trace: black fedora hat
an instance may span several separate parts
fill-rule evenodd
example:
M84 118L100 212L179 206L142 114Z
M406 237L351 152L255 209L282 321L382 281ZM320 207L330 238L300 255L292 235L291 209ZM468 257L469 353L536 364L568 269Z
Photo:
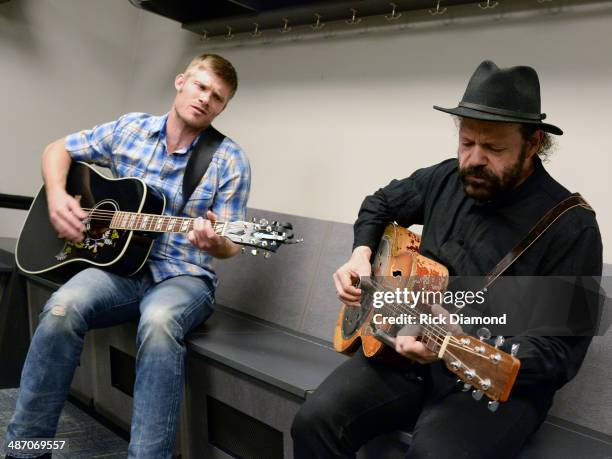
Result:
M547 132L561 136L564 132L556 126L541 122L547 115L541 112L540 89L538 75L533 68L526 66L520 66L500 69L494 62L486 60L482 62L471 77L462 99L456 108L444 108L434 105L434 109L459 116L483 120L532 124Z

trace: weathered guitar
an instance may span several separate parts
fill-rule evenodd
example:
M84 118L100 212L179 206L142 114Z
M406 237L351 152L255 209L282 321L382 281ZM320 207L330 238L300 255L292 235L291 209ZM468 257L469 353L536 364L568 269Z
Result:
M126 178L114 179L105 177L84 162L73 162L68 174L66 189L69 194L78 198L82 208L89 214L84 222L86 229L83 242L75 243L59 238L49 220L46 194L43 186L32 204L17 243L16 260L20 269L26 273L42 275L55 280L63 279L87 267L98 267L123 275L132 275L138 272L144 265L157 235L162 232L187 233L192 229L194 219L163 215L166 203L164 195L137 178ZM294 243L291 225L261 220L257 222L216 222L212 225L216 233L226 237L238 244L253 247L253 251L275 252L282 244Z
M499 403L507 400L521 364L518 359L483 341L465 334L453 335L436 325L422 324L421 340L426 347L437 354L445 363L448 369L459 377L465 384L465 389L474 388L473 397L479 400L484 394L490 399L489 408L494 412ZM444 292L448 283L448 270L442 265L419 254L420 237L406 229L391 223L386 228L378 248L372 268L374 279L384 276L385 281L383 290L392 291L397 288L418 291ZM375 323L373 317L378 311L362 301L362 307L342 306L334 331L334 347L339 352L351 355L361 346L366 357L391 357L397 359L398 354L391 348L392 325ZM420 304L415 307L395 303L392 308L385 311L386 315L431 313L428 305Z

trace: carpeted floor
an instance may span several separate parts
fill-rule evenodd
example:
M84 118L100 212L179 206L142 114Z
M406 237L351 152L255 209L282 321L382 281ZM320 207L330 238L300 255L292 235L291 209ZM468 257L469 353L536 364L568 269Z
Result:
M68 440L70 449L65 453L58 452L53 454L53 458L88 459L100 458L109 459L124 459L127 455L128 443L84 412L72 404L67 402L60 419L56 438ZM1 389L0 394L0 445L4 442L6 429L15 408L18 389Z

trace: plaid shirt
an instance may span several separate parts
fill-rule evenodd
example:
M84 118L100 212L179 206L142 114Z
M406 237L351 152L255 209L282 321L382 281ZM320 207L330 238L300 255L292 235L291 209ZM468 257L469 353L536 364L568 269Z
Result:
M65 146L72 159L94 163L109 168L115 177L138 177L164 194L166 199L165 215L177 215L183 203L182 186L183 175L191 151L197 139L188 147L169 154L167 150L165 127L168 115L156 116L140 113L129 113L114 121L66 136ZM181 216L195 217L202 216L210 209L223 221L245 220L246 206L250 189L250 166L247 156L239 146L227 137L216 151L206 173L186 205ZM184 233L161 233L154 243L148 261L155 282L179 275L204 276L210 278L216 287L217 281L216 275L211 266L211 256L192 245Z

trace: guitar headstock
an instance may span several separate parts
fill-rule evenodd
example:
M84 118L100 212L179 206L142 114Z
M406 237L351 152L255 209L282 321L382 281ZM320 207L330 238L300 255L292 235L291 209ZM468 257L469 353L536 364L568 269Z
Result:
M498 337L496 341L496 347L476 338L467 335L451 336L443 358L448 369L459 377L464 383L464 391L474 389L472 394L475 399L480 400L484 394L490 399L489 407L493 412L499 403L507 400L516 379L520 366L520 361L513 355L508 354L498 348L503 342L503 337ZM513 354L518 350L518 345L513 345Z
M266 218L258 220L254 218L251 222L241 221L237 221L229 223L222 230L222 234L237 244L252 247L251 254L257 255L261 249L268 258L271 253L275 253L282 244L294 244L304 241L294 237L293 229L291 223L280 223L276 221L269 222Z

